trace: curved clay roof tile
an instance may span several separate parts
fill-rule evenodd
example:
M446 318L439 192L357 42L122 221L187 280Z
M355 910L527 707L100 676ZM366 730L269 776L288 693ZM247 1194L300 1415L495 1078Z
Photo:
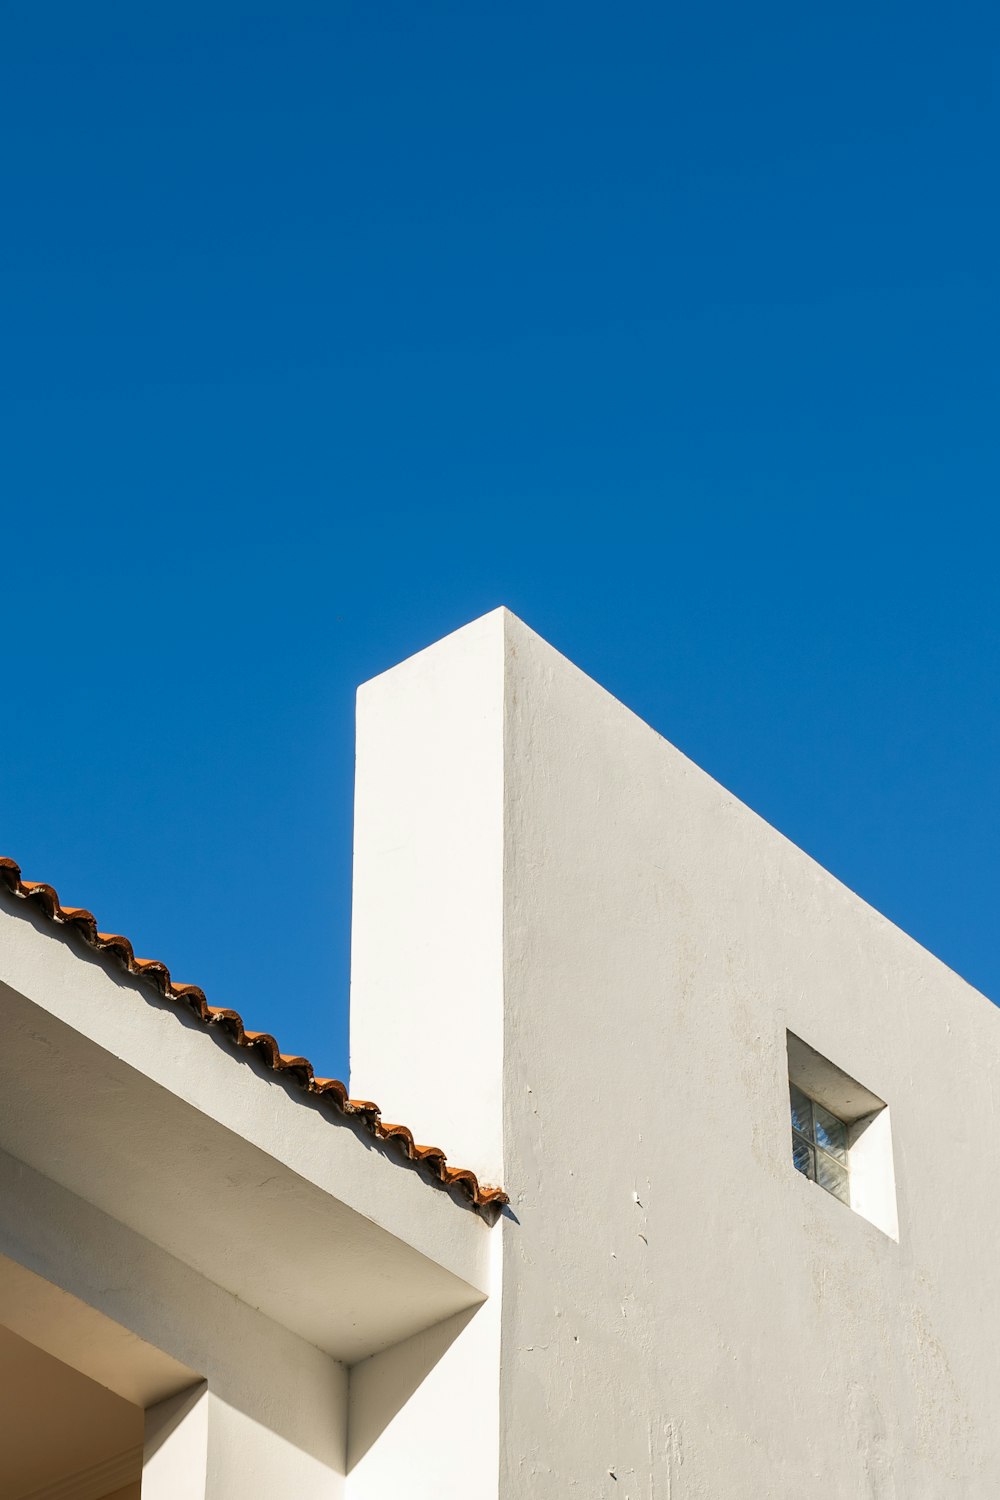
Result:
M211 1006L199 986L174 982L166 965L160 961L136 957L131 942L122 935L99 932L94 915L85 908L63 907L53 886L23 880L18 863L7 857L0 857L0 879L13 894L36 904L53 923L75 929L93 949L111 954L133 976L153 983L165 999L182 1003L205 1025L222 1029L237 1047L253 1050L274 1071L295 1077L304 1092L328 1100L339 1115L356 1120L380 1142L398 1148L409 1161L429 1169L436 1180L446 1187L459 1187L478 1210L488 1210L510 1201L502 1188L482 1185L473 1171L449 1166L444 1152L435 1146L418 1146L407 1126L382 1122L379 1107L370 1101L352 1100L341 1080L317 1077L308 1059L282 1053L273 1035L246 1029L240 1014L235 1010Z

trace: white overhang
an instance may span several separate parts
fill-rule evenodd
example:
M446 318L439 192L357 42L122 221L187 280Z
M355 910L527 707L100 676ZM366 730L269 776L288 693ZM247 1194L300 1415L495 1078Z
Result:
M489 1227L482 1217L364 1132L211 1030L9 895L0 900L0 1147L321 1349L349 1364L482 1301L487 1289Z

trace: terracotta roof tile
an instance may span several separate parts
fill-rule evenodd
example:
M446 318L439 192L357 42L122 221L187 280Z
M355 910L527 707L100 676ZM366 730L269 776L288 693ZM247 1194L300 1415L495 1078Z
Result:
M291 1075L306 1093L329 1102L339 1116L356 1120L379 1141L396 1146L408 1160L428 1169L441 1185L460 1188L478 1210L490 1210L508 1202L508 1196L501 1188L482 1185L473 1171L449 1166L444 1152L436 1146L418 1145L408 1127L383 1121L378 1106L370 1101L350 1099L346 1086L337 1079L318 1077L308 1059L282 1053L273 1035L246 1029L238 1011L208 1005L204 992L198 986L174 982L166 965L159 961L137 957L129 940L120 934L101 933L91 912L83 908L62 906L52 885L22 880L20 866L12 859L0 856L0 880L15 895L33 903L55 924L76 931L91 947L114 957L132 976L152 982L164 998L184 1005L206 1026L222 1029L237 1047L252 1049L276 1072Z

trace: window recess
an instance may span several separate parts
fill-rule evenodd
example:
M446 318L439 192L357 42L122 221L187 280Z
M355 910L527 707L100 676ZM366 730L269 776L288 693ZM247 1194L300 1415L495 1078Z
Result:
M889 1108L882 1100L790 1031L787 1038L792 1163L797 1171L893 1238L899 1239Z

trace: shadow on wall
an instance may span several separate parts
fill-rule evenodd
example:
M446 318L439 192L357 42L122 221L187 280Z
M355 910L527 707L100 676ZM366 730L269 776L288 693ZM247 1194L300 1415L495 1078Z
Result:
M145 1415L144 1455L147 1468L166 1445L175 1444L180 1440L182 1431L191 1432L192 1427L186 1427L187 1419L196 1413L200 1416L205 1410L204 1400L207 1393L207 1382L200 1381L188 1389L159 1403L148 1409ZM205 1432L207 1442L207 1419L204 1420ZM185 1440L191 1442L189 1435Z
M349 1408L347 1446L347 1473L356 1466L407 1404L481 1308L481 1306L463 1311L383 1352L372 1356L351 1367L349 1374Z

